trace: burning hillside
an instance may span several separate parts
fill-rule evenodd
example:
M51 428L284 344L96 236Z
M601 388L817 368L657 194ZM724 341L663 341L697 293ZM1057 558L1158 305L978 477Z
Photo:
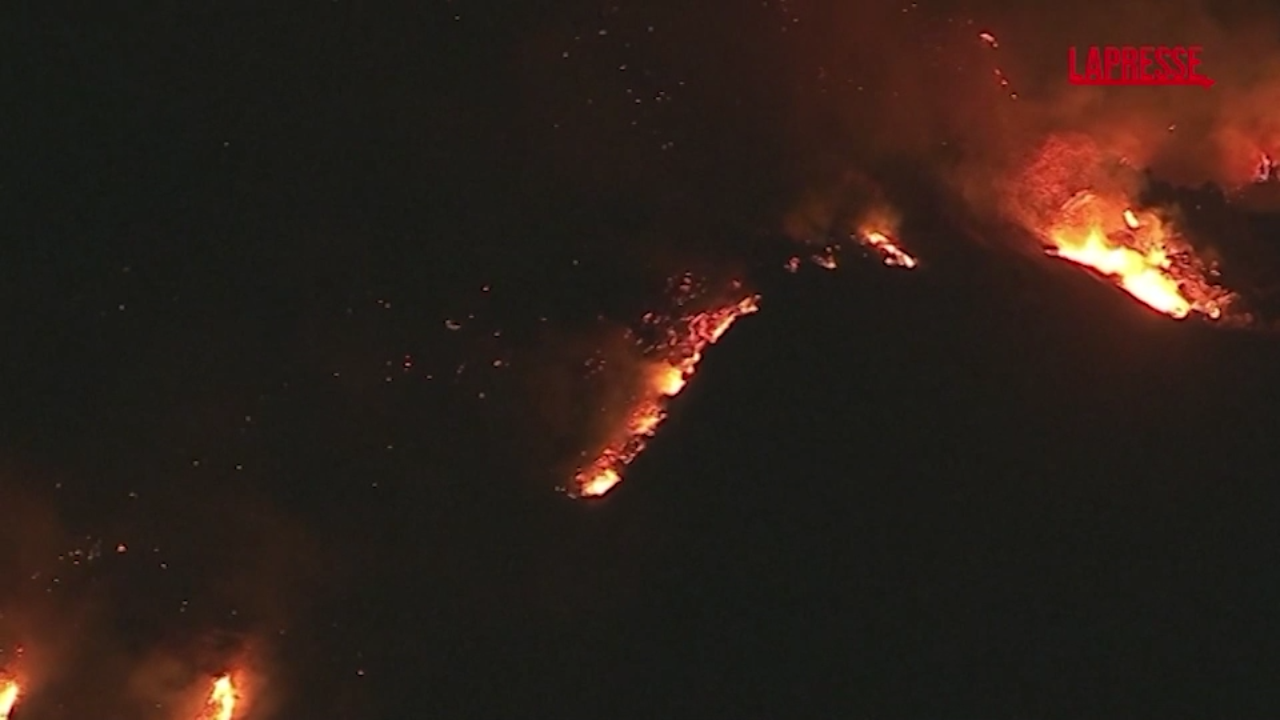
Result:
M1171 213L1138 207L1135 199L1142 178L1121 158L1110 158L1085 137L1053 137L1046 141L1015 181L1005 209L1043 242L1046 254L1092 269L1144 304L1177 320L1194 314L1213 320L1223 319L1230 311L1235 295L1218 283L1218 269L1198 256L1191 242L1181 233Z
M440 38L536 38L464 60L495 59L502 72L454 73L450 64L400 65L402 52L440 44L357 32L373 45L347 58L343 42L269 43L244 54L236 44L207 48L218 63L197 83L152 82L114 61L63 64L107 73L101 107L64 127L96 128L100 111L116 107L128 127L97 140L77 131L54 149L104 162L102 176L52 165L42 203L93 199L12 233L33 262L8 262L16 321L8 423L18 454L68 465L38 482L52 515L74 518L74 544L43 555L30 516L4 496L5 582L0 621L25 602L70 636L75 663L49 662L68 675L90 666L93 684L0 665L0 720L67 705L66 691L86 705L135 702L163 720L272 720L255 674L184 649L129 693L108 674L170 628L238 628L312 651L294 626L348 649L333 665L352 678L379 644L355 621L364 600L338 612L293 589L405 566L400 539L430 525L422 558L470 527L471 514L455 512L452 482L503 492L502 480L526 472L578 499L607 496L658 434L714 344L764 304L746 267L842 269L852 256L883 273L948 265L942 243L962 243L952 212L974 227L1017 225L1001 249L1107 283L1094 289L1149 308L1165 319L1221 326L1240 319L1255 287L1231 271L1232 232L1193 224L1186 202L1148 197L1145 171L1192 189L1209 180L1236 204L1280 211L1280 75L1271 25L1213 19L1207 4L1117 9L1122 17L1008 2L1012 9L788 1L719 6L672 3L595 13L557 28L557 10L509 33L452 10ZM1147 92L1069 86L1063 65L1072 36L1200 32L1214 90ZM626 284L707 258L742 281L709 292L683 274L661 295ZM599 326L560 345L583 318L635 319L623 348L600 349ZM612 364L602 392L581 376L582 345ZM890 303L870 293L830 310L833 328L845 313L879 314ZM190 84L198 92L137 110L134 96L154 86L173 93ZM191 112L193 125L132 139L152 119ZM556 434L521 413L525 393L542 402ZM482 466L506 440L519 446L499 472ZM266 57L277 48L316 48L337 58ZM147 187L117 198L137 178L182 179L178 186ZM744 27L708 34L706 19L729 16ZM753 257L754 236L792 243ZM325 683L309 681L308 702L331 703ZM271 83L243 98L231 92L260 75ZM286 111L284 105L314 96L335 104ZM421 82L458 76L456 88L422 90ZM525 89L515 76L532 67L544 84ZM551 364L560 383L523 382ZM302 38L328 38L348 20L335 14L333 26ZM505 79L493 92L474 83L493 74ZM281 540L295 515L302 541ZM137 67L170 68L168 55ZM243 28L273 28L245 15ZM42 267L60 251L65 267ZM321 606L323 622L301 616Z
M695 374L706 350L720 339L739 318L757 311L759 296L747 295L737 300L716 306L708 310L685 312L678 310L674 315L650 313L643 318L644 324L657 333L658 341L640 350L646 358L647 375L624 418L623 424L609 432L607 441L596 453L590 463L576 473L569 493L579 497L601 497L621 482L624 470L644 449L666 417L670 400L679 394ZM677 286L679 294L676 304L678 309L688 300L693 288L692 279L687 276Z
M760 296L752 294L743 295L741 282L731 282L732 298L706 306L701 285L687 273L669 283L671 312L650 312L642 318L643 331L635 336L637 349L645 359L640 366L643 376L618 424L606 433L607 441L589 456L590 462L577 470L568 491L574 497L594 498L604 496L621 481L624 469L642 452L668 414L668 406L694 376L706 350L716 343L740 318L758 311ZM919 261L904 248L898 237L898 217L883 200L858 214L854 220L837 217L830 207L840 201L830 199L809 208L808 216L792 216L787 228L799 242L820 247L810 258L813 264L831 271L839 267L838 256L846 245L859 246L886 266L913 269ZM847 243L828 240L841 227L847 227ZM800 256L793 256L783 265L790 273L798 271ZM866 179L854 174L864 185Z
M1215 320L1222 318L1232 299L1230 292L1213 284L1214 269L1206 267L1194 252L1158 214L1144 210L1135 211L1118 198L1104 198L1085 190L1072 197L1063 207L1059 220L1043 232L1050 255L1093 269L1110 279L1120 288L1156 311L1180 320L1194 312Z

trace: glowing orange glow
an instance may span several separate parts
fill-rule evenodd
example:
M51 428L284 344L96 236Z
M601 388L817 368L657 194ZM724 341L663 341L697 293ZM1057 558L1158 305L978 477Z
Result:
M818 266L828 270L834 270L838 268L838 262L834 250L829 249L823 254L816 254L811 257L811 261Z
M684 387L687 381L681 368L672 365L668 365L660 369L655 384L656 388L662 395L670 397L678 394Z
M1269 154L1262 153L1254 172L1253 181L1258 183L1262 183L1277 180L1277 164Z
M706 348L718 341L737 319L758 310L758 296L749 296L737 302L708 311L695 313L674 320L666 330L665 339L658 347L665 359L652 366L651 375L634 402L623 427L595 456L594 460L576 474L570 492L577 497L596 498L604 495L622 481L622 472L644 449L666 417L666 404L682 390L694 374Z
M20 686L16 680L6 680L0 679L0 720L8 720L20 696Z
M650 436L655 432L658 426L665 418L665 413L656 404L637 411L630 424L630 432L635 435Z
M580 477L580 486L578 492L582 497L600 497L604 495L620 482L621 478L617 471L610 467L596 470L594 475ZM613 461L602 456L602 460L606 462Z
M1120 198L1108 199L1084 190L1072 198L1062 207L1057 220L1046 232L1049 254L1093 269L1114 281L1119 287L1144 304L1175 319L1182 319L1194 312L1216 319L1221 317L1230 294L1208 281L1207 272L1186 243L1177 236L1163 219L1155 213L1131 210Z
M868 229L860 232L859 236L864 243L879 253L882 257L885 265L910 269L916 267L918 263L916 259L903 250L892 238L887 232L873 229Z
M240 697L232 679L229 675L222 675L216 679L203 711L197 720L233 720L236 707Z

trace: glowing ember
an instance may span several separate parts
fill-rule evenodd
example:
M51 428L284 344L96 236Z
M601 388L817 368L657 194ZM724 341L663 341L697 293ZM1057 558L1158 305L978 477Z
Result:
M216 679L204 709L198 720L233 720L235 709L240 697L230 676L224 675Z
M20 687L17 681L11 680L0 680L0 720L8 720L12 712L16 705L20 695Z
M862 242L874 249L882 256L885 265L911 269L917 266L917 260L900 248L896 242L887 234L878 230L865 230L860 233Z
M995 49L999 47L998 41L994 35L988 32L982 32L977 36L992 48Z
M1263 183L1280 179L1280 169L1270 155L1263 153L1255 170L1253 181L1259 183Z
M1189 246L1174 234L1159 216L1148 212L1137 212L1119 202L1106 200L1086 191L1077 194L1064 205L1057 221L1046 233L1049 254L1091 268L1113 279L1123 290L1150 307L1173 318L1182 319L1194 311L1215 319L1221 317L1231 294L1209 282L1206 270L1194 256Z
M601 497L622 480L617 471L610 467L596 471L595 475L587 477L583 475L579 475L580 486L577 494L583 497ZM610 464L614 462L615 458L603 454L598 462Z
M706 348L718 341L737 319L758 310L758 296L749 296L733 304L681 318L666 332L666 340L659 346L666 358L653 366L652 374L628 416L622 432L599 452L593 462L576 474L571 491L574 496L591 498L603 496L622 481L622 470L641 453L666 416L666 403L683 389L694 374Z
M687 381L682 368L674 365L667 365L658 371L655 383L655 388L663 395L669 397L677 395L684 387Z
M818 254L811 256L811 261L815 264L828 270L835 270L838 266L838 262L832 249L827 249L824 254Z

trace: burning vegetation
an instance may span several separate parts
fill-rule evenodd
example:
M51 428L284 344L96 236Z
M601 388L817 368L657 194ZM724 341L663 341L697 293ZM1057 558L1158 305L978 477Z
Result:
M1103 151L1087 133L1072 137L1048 135L1026 165L1014 164L1010 182L1000 189L1002 208L1040 241L1045 255L1091 270L1139 302L1167 317L1180 320L1195 316L1218 322L1233 317L1235 294L1220 283L1217 268L1199 253L1174 213L1140 203L1138 171L1114 154ZM590 451L583 452L566 490L574 498L601 498L615 488L667 419L673 402L693 379L705 354L739 319L760 310L760 297L734 282L729 293L709 303L688 274L673 282L668 311L646 313L633 337L641 362L623 412ZM784 266L796 273L807 251L811 262L825 269L836 270L840 251L854 244L890 268L916 269L921 262L903 244L898 219L869 176L844 168L834 191L813 200L790 220L790 232L802 245ZM245 673L226 673L191 686L187 676L182 685L183 713L199 713L189 720L242 720L246 712ZM1280 185L1280 168L1271 149L1233 155L1241 167L1236 177L1251 169L1251 182L1267 189ZM993 64L1008 52L991 32L976 35L991 53L981 71L984 84L995 78L999 91L1012 100L1019 97L1004 69ZM0 720L9 720L21 701L30 704L37 695L26 681L0 673ZM932 115L970 117L948 106L945 113L930 113L904 102L892 105L893 121ZM987 130L966 143L974 155L1004 156ZM443 322L446 332L462 336L480 324L472 314ZM1034 143L1046 137L1032 126L1044 119L1036 118L1008 135ZM1030 101L1023 99L1014 110L1002 110L990 127L1008 127ZM69 555L76 566L98 560L101 547ZM506 367L506 358L489 356L483 366ZM262 714L262 697L252 685L249 696ZM415 364L407 354L396 366L407 373ZM464 362L447 374L456 377L472 372ZM932 128L920 133L931 145L938 140ZM844 29L840 29L839 53L847 52ZM119 555L125 555L130 546L107 544ZM847 206L873 208L860 217ZM902 82L903 93L924 83ZM1016 45L1017 38L1011 35L1005 46Z
M861 236L863 241L882 255L886 265L902 267L910 269L917 266L917 260L900 248L894 240L887 235L879 231L871 230Z
M670 284L674 296L672 313L648 313L642 319L645 330L639 337L657 337L652 341L636 340L646 361L641 365L644 378L636 392L630 397L627 410L618 426L607 434L607 442L589 457L590 462L576 471L568 493L575 497L598 499L621 482L624 469L642 452L667 416L669 404L694 376L706 350L720 339L739 318L758 311L759 295L742 295L741 284L735 281L731 287L738 297L698 310L689 309L698 305L699 289L692 276L686 274ZM882 208L866 214L849 235L850 240L870 250L888 266L910 269L917 267L918 261L903 249L895 237L897 224L893 214ZM815 265L831 271L838 267L839 244L830 243L809 258ZM783 266L790 272L797 272L800 262L799 257L792 257Z
M883 203L873 207L858 224L858 228L853 237L880 256L885 265L910 269L917 267L918 261L903 248L897 239L899 225L897 216Z
M1059 218L1044 233L1048 254L1092 269L1110 279L1124 291L1153 309L1176 319L1183 319L1194 312L1214 320L1222 318L1232 299L1232 294L1211 281L1216 273L1196 256L1191 246L1173 230L1171 224L1154 212L1142 210L1135 211L1118 198L1105 198L1086 190L1078 193L1063 205Z
M1142 208L1134 200L1145 179L1122 158L1109 156L1086 136L1056 136L1047 139L1010 189L1008 206L1013 216L1042 241L1046 254L1091 269L1146 306L1175 319L1184 319L1194 314L1210 320L1226 319L1236 296L1218 283L1218 268L1201 258L1190 241L1180 232L1172 213Z
M202 714L196 720L236 720L236 709L240 699L240 695L232 676L228 673L215 678Z
M17 705L21 693L21 689L19 683L16 679L0 677L0 720L9 720L13 711Z
M685 275L677 285L676 312L672 314L648 313L642 323L659 339L641 349L646 359L647 377L631 403L623 423L611 432L607 441L594 455L590 463L576 472L569 493L576 497L594 498L604 496L621 481L624 470L644 449L666 417L671 399L678 395L694 376L707 348L717 342L739 318L757 311L759 297L751 294L706 310L692 311L682 310L692 302L695 290L692 278ZM741 292L741 285L735 282L734 291Z

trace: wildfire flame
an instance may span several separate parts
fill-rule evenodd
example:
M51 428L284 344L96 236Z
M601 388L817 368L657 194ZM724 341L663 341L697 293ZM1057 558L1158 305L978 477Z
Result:
M1257 183L1264 183L1280 179L1280 169L1269 154L1263 153L1255 169L1253 180Z
M830 247L825 249L823 254L815 254L811 256L811 261L816 265L828 270L835 270L838 266L838 261L836 255L836 248Z
M886 233L878 230L865 230L860 233L861 241L881 254L885 265L910 269L916 267L918 263L916 259L907 253Z
M737 319L757 311L759 297L752 295L732 304L682 318L669 330L663 347L665 358L651 366L651 374L640 397L635 402L622 431L597 454L594 461L575 475L571 494L579 497L594 498L603 496L622 480L622 470L642 452L665 418L668 401L682 391L694 374L706 348L718 341Z
M199 716L198 720L233 720L236 706L240 698L239 694L230 675L223 675L216 678L202 714Z
M13 680L0 680L0 720L9 720L11 713L15 707L20 696L20 687L17 681Z
M1150 307L1175 319L1183 319L1194 311L1216 320L1222 316L1230 294L1209 282L1206 270L1189 248L1156 213L1132 210L1117 200L1105 199L1089 191L1082 191L1064 205L1057 221L1045 234L1049 243L1048 254L1091 268L1113 279L1123 290Z

